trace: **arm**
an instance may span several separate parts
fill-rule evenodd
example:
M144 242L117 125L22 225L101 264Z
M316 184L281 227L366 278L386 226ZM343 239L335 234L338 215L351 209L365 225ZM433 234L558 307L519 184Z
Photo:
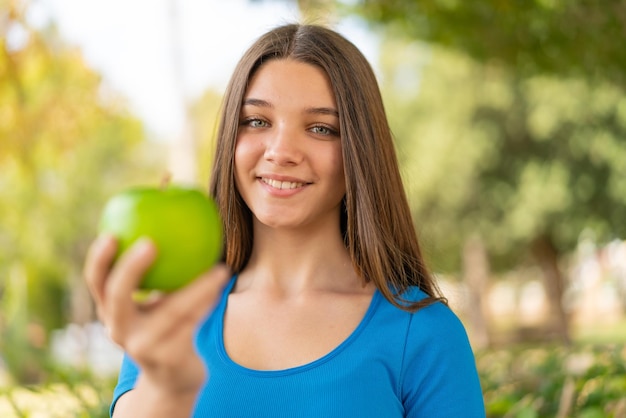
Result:
M150 382L146 382L144 378L139 378L140 370L134 361L125 353L119 373L117 385L113 394L113 400L110 407L110 413L112 417L127 416L142 416L142 414L153 416L172 414L176 416L190 416L192 407L194 403L194 399L187 399L184 394L178 395L174 399L168 400L168 394L160 395L157 388L156 392L149 387ZM195 396L192 391L191 395ZM188 413L186 409L190 409Z
M195 403L198 389L189 391L182 393L174 393L162 390L162 388L150 381L140 376L134 389L127 392L120 397L116 403L112 416L113 418L136 417L191 417Z
M141 370L134 389L124 394L115 405L114 418L191 416L197 395L206 377L205 366L195 350L193 340L197 324L215 305L228 278L228 270L222 266L216 267L179 291L169 294L147 304L139 305L133 301L132 295L143 275L156 257L155 247L147 241L137 244L123 255L112 267L116 244L111 237L102 236L91 246L85 265L85 276L90 290L95 301L99 316L109 331L111 339L129 355Z

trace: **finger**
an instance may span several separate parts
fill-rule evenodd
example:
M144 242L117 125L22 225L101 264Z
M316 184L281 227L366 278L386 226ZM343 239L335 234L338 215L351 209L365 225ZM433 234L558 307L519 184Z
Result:
M88 251L83 271L85 280L98 308L102 305L105 283L117 250L117 242L111 235L101 235L93 242Z
M169 352L169 357L175 352L185 350L192 341L198 325L202 318L216 305L231 274L228 268L223 265L219 265L178 291L163 296L151 306L139 305L137 309L141 314L141 319L138 323L143 332L138 332L126 339L124 349L138 361L149 363Z
M113 268L109 277L105 284L105 289L107 312L112 330L115 339L118 340L118 334L124 332L124 324L132 321L133 316L137 313L137 308L132 299L132 295L143 277L156 258L156 248L152 242L146 238L141 238L130 248L124 252Z

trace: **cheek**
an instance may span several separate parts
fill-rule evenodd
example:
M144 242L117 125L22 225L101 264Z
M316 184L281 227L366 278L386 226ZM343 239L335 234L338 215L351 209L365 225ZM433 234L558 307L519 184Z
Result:
M234 161L235 167L235 172L237 177L247 172L254 167L258 158L259 149L259 145L253 141L251 141L244 136L237 138L235 149Z
M341 149L340 147L330 154L326 160L327 165L326 167L327 173L329 173L332 178L333 184L335 184L337 193L343 196L346 191L346 186L345 173Z

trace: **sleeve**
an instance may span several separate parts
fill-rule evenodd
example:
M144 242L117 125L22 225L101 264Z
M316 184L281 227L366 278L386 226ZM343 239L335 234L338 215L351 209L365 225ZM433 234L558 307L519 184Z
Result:
M403 362L401 382L402 397L406 418L454 418L458 417L471 418L482 418L486 416L482 391L476 367L475 359L464 327L456 315L446 306L439 302L412 314L407 333Z
M118 378L118 381L114 391L109 413L112 416L116 402L123 394L134 388L139 373L139 369L136 364L132 361L128 355L124 354L123 359Z

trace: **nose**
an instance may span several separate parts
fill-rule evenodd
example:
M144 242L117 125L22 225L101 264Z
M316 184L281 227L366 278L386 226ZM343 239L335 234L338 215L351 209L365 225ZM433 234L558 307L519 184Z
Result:
M277 124L267 139L264 156L266 160L278 165L297 165L303 160L302 140L299 136L298 130L293 127L288 123Z

